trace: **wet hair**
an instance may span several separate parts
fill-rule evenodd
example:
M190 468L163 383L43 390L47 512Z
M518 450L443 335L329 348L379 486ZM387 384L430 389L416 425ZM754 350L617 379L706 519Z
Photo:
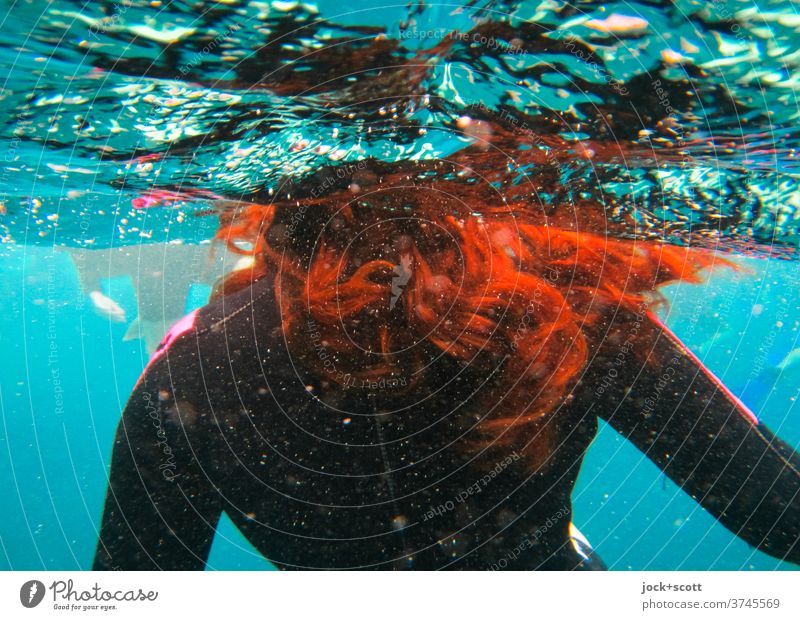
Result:
M643 312L662 300L656 287L675 281L699 281L701 270L718 260L708 252L651 241L610 237L602 210L592 204L574 204L548 215L524 202L490 204L484 195L463 183L428 183L410 174L351 169L344 182L331 182L321 196L311 186L268 204L248 204L223 215L217 237L235 251L254 255L253 267L230 274L215 290L217 298L248 286L257 278L272 277L287 344L302 368L331 385L353 379L398 382L417 393L436 388L435 361L444 357L466 369L476 380L485 382L484 398L501 413L483 419L480 430L487 444L526 443L532 462L548 451L543 422L567 396L604 337L612 316L616 325L627 321L640 332Z

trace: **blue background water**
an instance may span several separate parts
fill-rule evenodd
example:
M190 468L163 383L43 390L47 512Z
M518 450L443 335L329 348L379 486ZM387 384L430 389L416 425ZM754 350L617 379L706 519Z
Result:
M122 407L147 359L141 340L122 342L125 326L111 323L97 315L81 291L73 264L65 253L42 248L10 249L0 273L0 291L6 310L0 317L0 487L3 491L3 517L0 521L0 569L87 569L91 563L104 494L113 435ZM667 292L672 303L665 319L719 377L787 441L800 448L800 417L795 407L800 383L800 365L777 376L769 370L799 345L800 295L800 263L752 258L740 261L749 271L718 271L705 285L677 285ZM645 457L608 427L602 429L584 465L575 493L574 520L612 569L791 569L738 540L660 473ZM228 521L222 521L208 564L209 569L257 569L269 567ZM117 279L114 293L132 316L136 307L131 284ZM195 304L204 292L196 291Z
M108 3L115 10L98 29L76 16L100 18L100 2L56 1L0 4L0 99L5 113L0 124L0 295L3 305L0 315L0 569L84 569L90 567L102 507L113 434L126 399L148 358L141 340L123 341L127 325L102 319L85 296L68 254L53 247L104 247L169 239L197 242L212 235L207 219L186 217L183 209L132 209L145 190L172 184L230 195L273 188L287 171L302 173L332 163L318 146L346 149L345 162L371 155L385 160L444 157L470 142L453 129L468 104L503 105L530 118L555 118L558 136L606 139L606 120L644 152L669 151L670 137L658 121L664 104L652 101L652 82L617 111L605 77L658 79L679 111L668 127L681 123L698 142L686 141L697 164L686 169L660 161L636 161L649 169L616 176L620 162L593 160L587 193L611 190L601 179L613 179L623 208L654 210L659 217L689 213L675 232L762 243L761 252L798 247L798 156L800 144L793 87L800 78L800 27L793 1L772 1L763 24L749 0L682 0L673 3L579 2L584 17L604 18L614 11L647 17L651 30L608 40L582 26L566 26L577 14L564 3L491 2L490 19L518 24L530 19L563 37L572 32L607 48L605 74L597 73L571 55L541 47L535 54L507 57L497 48L458 46L431 59L424 79L411 85L401 73L393 92L401 121L428 125L430 132L396 133L383 101L353 100L333 88L318 99L298 89L283 96L252 86L242 68L268 38L289 31L286 23L311 24L305 5L270 13L254 3L215 4L215 17L200 20L192 3ZM719 271L705 285L672 287L666 321L714 372L788 442L800 448L800 415L794 410L800 384L800 363L780 374L774 368L800 344L800 261L741 259L749 272ZM612 569L791 569L752 549L725 530L616 433L603 427L583 467L575 495L574 520ZM315 13L340 25L301 32L290 43L325 42L330 35L362 37L344 27L371 24L396 38L410 11L409 3L359 2L359 9L340 16L342 2L323 0ZM217 569L269 568L228 522L222 521L208 566ZM470 15L452 15L455 1L413 8L417 28L472 27ZM169 49L129 31L145 20L197 29ZM685 38L698 49L687 68L725 61L702 72L662 63L659 52ZM133 319L137 307L132 282L119 279L105 285ZM629 121L613 124L617 112L649 112L649 137L641 139ZM392 63L440 41L404 39ZM319 71L311 54L279 61L310 72ZM201 303L208 289L196 287L189 306ZM162 158L154 164L129 160L151 154ZM202 52L221 33L229 33L223 44ZM239 51L245 62L232 64L223 57ZM732 16L739 16L741 37L731 32ZM777 204L784 210L781 219L768 210ZM255 109L265 112L257 121L248 114ZM748 148L719 148L743 142ZM537 89L518 86L528 79Z

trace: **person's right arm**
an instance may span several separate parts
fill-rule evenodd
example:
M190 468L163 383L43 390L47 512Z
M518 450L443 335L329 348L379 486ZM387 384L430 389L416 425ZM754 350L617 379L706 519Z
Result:
M650 356L646 364L631 357L596 411L615 429L628 439L686 492L732 532L760 550L783 560L800 563L800 457L792 448L775 436L699 362L677 338L653 317L648 316L653 325L653 336L638 341L637 346Z

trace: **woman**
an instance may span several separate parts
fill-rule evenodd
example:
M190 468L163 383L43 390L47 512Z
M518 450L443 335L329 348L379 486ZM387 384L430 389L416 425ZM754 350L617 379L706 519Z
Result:
M735 534L774 557L800 563L800 458L772 434L651 314L659 286L676 281L698 281L700 272L714 265L713 254L653 242L611 238L601 210L587 203L549 214L521 201L504 203L460 182L374 168L322 176L292 189L292 199L250 206L225 217L218 236L236 250L247 246L254 259L252 270L234 272L218 289L211 304L183 319L168 335L138 383L124 411L114 447L109 489L95 562L96 569L203 569L219 516L224 510L250 542L280 568L342 568L589 569L603 566L571 528L571 493L584 455L602 417Z

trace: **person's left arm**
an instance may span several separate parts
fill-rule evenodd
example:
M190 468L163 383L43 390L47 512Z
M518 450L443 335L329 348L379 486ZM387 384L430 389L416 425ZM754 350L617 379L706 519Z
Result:
M198 454L202 447L192 444L187 428L197 415L189 403L175 400L170 390L169 365L165 356L147 370L128 401L118 428L113 450L109 483L98 544L93 566L94 570L183 570L204 569L221 511L219 495L207 478Z

